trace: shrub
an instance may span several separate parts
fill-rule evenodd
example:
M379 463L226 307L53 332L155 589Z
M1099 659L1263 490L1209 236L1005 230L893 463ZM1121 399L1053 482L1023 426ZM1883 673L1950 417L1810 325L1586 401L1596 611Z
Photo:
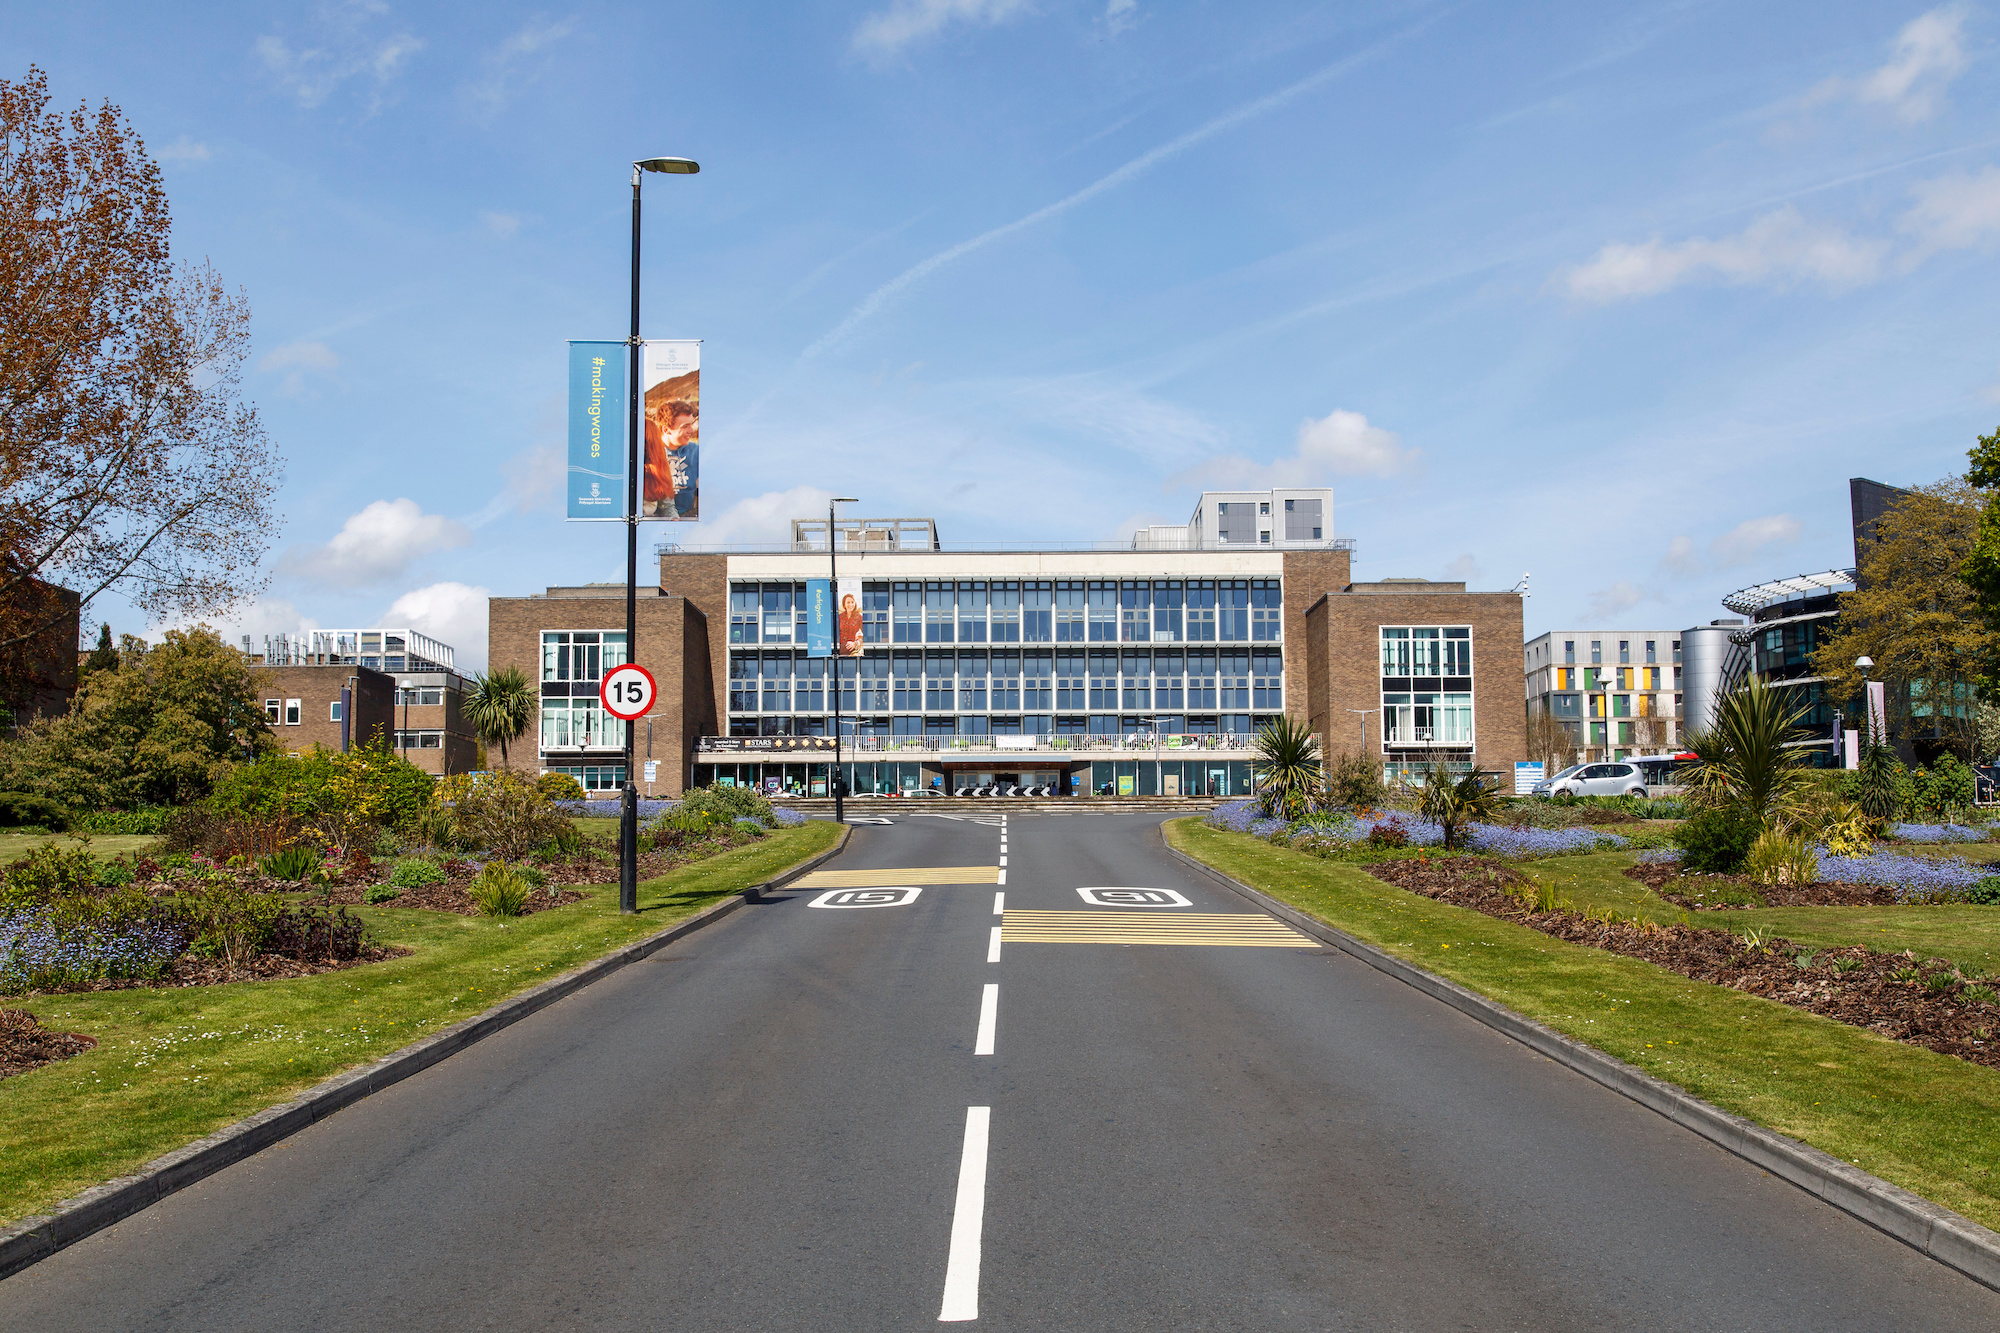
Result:
M440 802L448 805L452 818L452 837L455 845L487 849L505 859L520 859L551 842L574 845L576 831L566 815L552 807L527 777L508 769L471 778L450 779L438 792Z
M157 836L175 807L154 805L128 810L101 810L82 812L71 816L70 826L74 831L100 835L128 835Z
M1702 810L1682 824L1674 833L1673 842L1681 851L1683 868L1690 873L1736 873L1760 833L1758 822L1746 811L1729 805Z
M401 889L387 885L372 885L364 892L364 900L367 904L376 905L395 900L401 896Z
M1920 819L1938 819L1950 812L1972 807L1974 800L1974 775L1969 767L1948 752L1939 757L1930 770L1920 769L1913 775L1913 787L1907 802L1910 812Z
M95 886L100 872L97 860L84 843L69 849L52 842L34 847L23 857L7 867L4 891L0 891L0 912L49 903L60 898L77 895Z
M725 820L747 817L767 822L772 818L773 808L770 802L749 787L713 785L688 792L677 808L681 810L699 812Z
M537 859L547 862L554 862L573 858L583 853L583 841L581 833L571 824L566 823L555 831L554 835L533 853Z
M493 861L486 865L470 887L470 893L475 905L483 915L498 917L512 917L520 914L532 890L525 877L502 861Z
M547 873L536 867L528 866L516 867L516 872L528 883L531 888L538 889L545 888L548 883Z
M2000 905L2000 876L1986 876L1967 890L1967 902L1979 905Z
M274 894L251 893L230 882L206 882L177 893L173 901L194 932L188 951L200 957L219 958L235 966L262 951L270 938L274 924L285 911L284 902Z
M1386 803L1388 792L1382 780L1380 760L1361 752L1343 752L1331 759L1328 768L1328 796L1334 805L1352 810L1378 809Z
M1420 811L1424 818L1440 827L1444 846L1449 850L1461 844L1466 825L1491 818L1497 799L1497 780L1489 780L1489 775L1474 771L1453 776L1441 762L1434 765L1427 775L1420 799Z
M137 877L133 865L120 858L100 865L96 882L99 887L112 888L121 888L134 882Z
M269 952L308 962L350 960L359 956L368 942L365 924L344 908L301 907L282 910L270 924L265 944Z
M269 755L233 770L213 791L207 805L219 815L285 815L319 826L329 842L345 846L359 839L370 826L409 827L430 804L437 781L413 764L385 748L363 747L342 753L317 746L301 756Z
M1404 822L1398 818L1390 817L1377 822L1369 831L1366 839L1369 845L1380 848L1401 848L1409 845L1409 832Z
M32 826L51 831L63 831L70 823L68 811L59 803L38 795L22 792L0 792L0 826Z
M1744 857L1744 872L1760 884L1773 885L1810 883L1818 879L1818 855L1804 834L1786 834L1769 829L1758 837Z
M264 874L274 879L301 882L316 880L322 873L322 861L318 854L310 848L295 845L283 849L260 860L259 867Z
M559 772L548 772L540 775L535 782L536 789L544 798L552 801L585 799L586 793L580 782L571 774Z
M421 858L412 858L398 862L387 883L399 889L417 888L446 881L447 877L443 870L434 862Z

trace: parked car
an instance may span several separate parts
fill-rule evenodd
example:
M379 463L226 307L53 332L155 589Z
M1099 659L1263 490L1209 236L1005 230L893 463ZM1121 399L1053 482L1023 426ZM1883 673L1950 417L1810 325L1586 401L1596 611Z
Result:
M1535 787L1534 794L1549 796L1564 794L1580 796L1633 796L1644 798L1648 795L1643 776L1634 764L1626 762L1612 762L1571 766Z

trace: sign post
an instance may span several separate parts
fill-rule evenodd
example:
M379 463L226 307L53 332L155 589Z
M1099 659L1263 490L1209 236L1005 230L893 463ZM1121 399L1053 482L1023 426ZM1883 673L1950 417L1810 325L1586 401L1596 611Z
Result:
M600 700L606 711L626 724L627 779L622 793L621 810L621 877L620 882L621 912L636 912L637 790L630 767L633 758L632 723L650 712L657 694L657 686L649 671L629 661L606 672L600 681Z

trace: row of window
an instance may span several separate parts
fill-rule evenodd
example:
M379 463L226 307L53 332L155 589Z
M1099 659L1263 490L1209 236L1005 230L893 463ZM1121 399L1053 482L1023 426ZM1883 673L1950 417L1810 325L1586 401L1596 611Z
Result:
M1283 708L1282 653L1275 649L1034 651L1027 650L900 651L854 659L813 659L791 652L736 653L729 659L729 712L818 712L832 708L828 664L839 661L842 711L899 713L1036 709L1107 711L1123 709L1279 709Z
M1634 690L1659 690L1667 688L1665 669L1660 667L1633 667L1608 669L1596 668L1559 667L1554 669L1554 688L1559 691L1572 690L1600 692L1608 679L1613 689ZM1676 666L1672 671L1672 686L1678 689L1682 669Z
M1630 666L1634 661L1633 640L1617 640L1616 645L1617 664ZM1604 640L1588 640L1588 662L1600 666L1604 661ZM1643 664L1654 664L1660 662L1657 640L1642 640ZM1577 641L1565 640L1564 645L1564 664L1577 665ZM1681 644L1679 640L1670 640L1671 661L1676 664L1681 663Z
M626 636L622 630L544 632L541 636L542 657L540 679L545 682L597 682L606 671L627 662Z
M864 643L1165 643L1278 642L1283 637L1281 580L1232 580L977 580L864 583L861 595ZM732 584L730 643L804 643L807 623L804 583Z
M1060 715L1036 714L1008 715L988 714L842 718L841 735L868 737L968 737L998 735L1114 736L1249 735L1275 720L1270 714L1144 714ZM729 724L730 736L824 736L830 734L830 718L824 716L734 717Z
M1640 694L1636 695L1612 694L1612 717L1678 716L1682 695L1674 694L1670 706L1665 695ZM1586 699L1588 716L1601 717L1605 716L1604 695L1558 694L1549 697L1551 715L1562 719L1579 719L1586 715Z
M444 691L442 687L414 687L412 688L399 688L395 693L396 706L439 706L444 702Z
M442 749L444 734L441 730L417 730L394 732L393 747L399 749Z
M1381 674L1385 677L1439 676L1470 676L1472 672L1472 649L1469 626L1409 626L1380 628Z
M1464 693L1385 693L1382 697L1383 732L1385 745L1409 744L1471 745L1473 741L1472 695Z

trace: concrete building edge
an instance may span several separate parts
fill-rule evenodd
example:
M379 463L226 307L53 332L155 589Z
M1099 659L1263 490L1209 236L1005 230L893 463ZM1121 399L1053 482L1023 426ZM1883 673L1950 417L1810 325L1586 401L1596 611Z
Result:
M623 947L367 1065L328 1078L291 1101L270 1107L152 1161L135 1173L100 1183L63 1202L53 1214L28 1218L0 1231L0 1281L94 1233L143 1210L152 1204L282 1140L341 1109L389 1087L674 942L807 873L844 851L854 827L842 826L836 845L766 881L755 884L643 939Z
M1865 1172L1822 1151L1726 1111L1596 1049L1562 1035L1479 994L1389 954L1241 882L1168 844L1168 854L1302 931L1452 1007L1537 1052L1659 1114L1720 1147L1991 1289L2000 1290L2000 1234L1925 1198Z

